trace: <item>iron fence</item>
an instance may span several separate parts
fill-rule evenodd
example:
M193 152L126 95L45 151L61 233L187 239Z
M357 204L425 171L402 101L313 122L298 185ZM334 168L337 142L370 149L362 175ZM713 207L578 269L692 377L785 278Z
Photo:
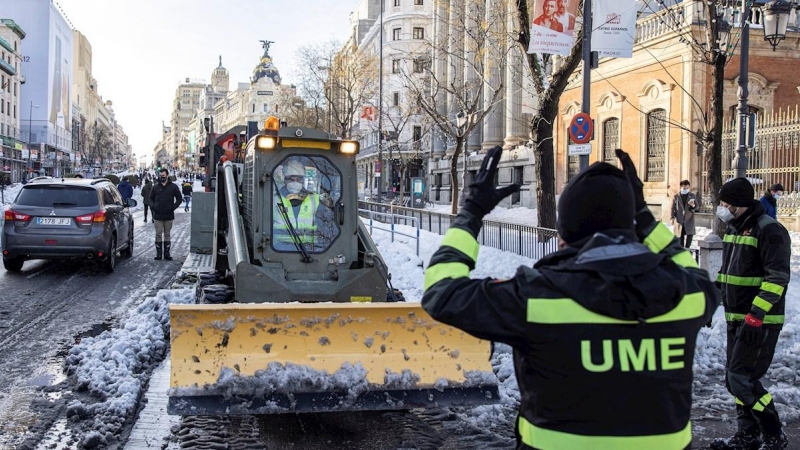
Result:
M477 238L478 242L483 245L534 259L539 259L558 250L557 230L489 220L483 220L483 225L480 233ZM409 208L391 205L359 201L359 210L362 217L368 217L367 211L375 211L392 214L396 224L415 226L414 222L419 223L419 229L442 235L451 227L456 216L451 214L434 212L429 210Z
M756 198L760 198L772 184L780 183L784 188L784 196L777 201L778 215L794 215L800 206L800 111L796 107L794 111L780 111L769 114L760 114L757 118L758 128L754 147L747 152L748 164L746 175L755 188ZM732 165L738 149L738 138L735 124L727 124L723 129L721 164L723 183L735 176L736 168ZM712 212L711 196L709 192L708 168L705 159L702 159L700 206L700 212Z

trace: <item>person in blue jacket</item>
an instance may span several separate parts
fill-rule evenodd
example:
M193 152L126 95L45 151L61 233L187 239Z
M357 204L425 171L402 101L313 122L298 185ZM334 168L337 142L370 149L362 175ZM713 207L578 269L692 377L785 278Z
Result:
M122 180L117 187L124 201L125 200L133 197L133 187L130 183L127 176L122 179Z
M766 210L766 215L773 218L773 219L777 219L776 215L777 211L777 201L783 195L784 187L779 183L772 185L764 194L760 199L760 201L764 206Z

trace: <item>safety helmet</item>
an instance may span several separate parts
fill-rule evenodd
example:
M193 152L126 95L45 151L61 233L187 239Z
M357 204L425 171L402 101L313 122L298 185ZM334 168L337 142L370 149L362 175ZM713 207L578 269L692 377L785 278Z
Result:
M284 164L283 169L283 173L284 177L293 176L300 176L305 177L305 168L302 163L296 160L291 160Z

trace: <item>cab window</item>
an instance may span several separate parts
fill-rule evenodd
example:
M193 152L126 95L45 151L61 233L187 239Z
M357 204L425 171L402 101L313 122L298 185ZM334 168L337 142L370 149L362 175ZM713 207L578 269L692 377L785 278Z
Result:
M272 249L278 252L300 252L297 245L302 245L310 253L324 253L340 234L340 229L335 219L334 206L341 198L341 173L326 157L306 155L293 155L283 160L274 170L272 174L274 180L272 202Z

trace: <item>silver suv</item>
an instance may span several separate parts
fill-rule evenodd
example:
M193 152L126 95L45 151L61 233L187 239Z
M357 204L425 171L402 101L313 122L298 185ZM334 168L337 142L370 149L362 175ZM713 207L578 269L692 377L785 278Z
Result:
M132 256L134 240L134 223L129 208L138 205L134 199L123 200L115 185L109 179L68 179L40 177L32 180L21 189L14 202L5 209L2 242L3 265L7 271L16 272L21 270L25 260L36 259L56 259L77 257L97 261L109 274L115 270L118 252L124 256Z

